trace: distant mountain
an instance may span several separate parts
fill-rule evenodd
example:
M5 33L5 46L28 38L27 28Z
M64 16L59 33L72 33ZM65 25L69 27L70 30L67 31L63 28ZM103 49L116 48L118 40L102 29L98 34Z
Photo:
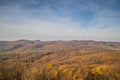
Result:
M8 46L6 45L10 42L8 41L0 41L0 51L2 51L3 50L5 46Z
M0 51L3 52L11 52L9 51L18 52L22 51L26 52L25 51L29 52L33 51L38 52L45 50L48 51L46 50L54 52L64 50L76 49L77 50L84 48L89 48L99 50L118 50L119 52L120 48L120 42L109 42L95 41L89 40L83 41L85 40L80 41L76 40L68 41L47 41L33 40L35 41L29 40L19 40L15 41L0 41Z

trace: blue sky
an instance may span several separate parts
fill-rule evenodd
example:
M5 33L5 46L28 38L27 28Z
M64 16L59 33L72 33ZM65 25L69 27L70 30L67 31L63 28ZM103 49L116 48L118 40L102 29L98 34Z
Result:
M43 40L89 40L108 41L120 41L120 0L0 0L0 40L12 40L25 39L38 40L36 39Z

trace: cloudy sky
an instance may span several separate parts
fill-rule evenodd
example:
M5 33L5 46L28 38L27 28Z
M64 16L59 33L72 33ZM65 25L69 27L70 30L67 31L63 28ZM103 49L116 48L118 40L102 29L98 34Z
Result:
M109 41L120 41L120 0L0 0L0 40L16 40L21 39L40 40L90 40Z

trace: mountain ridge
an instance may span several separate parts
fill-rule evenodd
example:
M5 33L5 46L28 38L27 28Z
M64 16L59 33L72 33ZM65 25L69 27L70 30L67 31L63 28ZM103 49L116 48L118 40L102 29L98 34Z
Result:
M24 51L30 50L29 51L33 50L37 50L39 52L41 50L47 49L53 51L62 50L62 48L66 49L67 50L74 48L72 49L88 48L86 47L91 48L97 48L101 49L105 50L103 49L115 50L119 50L120 48L120 42L107 42L101 41L85 40L79 40L63 41L48 41L34 40L30 40L20 39L22 40L12 41L0 41L0 52L4 51L3 52L11 51L16 52L21 50L21 51L25 50Z

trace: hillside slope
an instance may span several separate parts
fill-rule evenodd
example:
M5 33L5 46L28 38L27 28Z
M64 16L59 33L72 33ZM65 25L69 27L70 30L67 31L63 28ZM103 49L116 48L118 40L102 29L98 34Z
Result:
M90 41L92 40L84 41L79 41L75 40L71 41L43 41L37 40L33 41L29 40L20 40L16 41L11 41L5 42L1 41L0 44L0 49L1 47L0 54L0 80L120 80L120 42L112 42Z

